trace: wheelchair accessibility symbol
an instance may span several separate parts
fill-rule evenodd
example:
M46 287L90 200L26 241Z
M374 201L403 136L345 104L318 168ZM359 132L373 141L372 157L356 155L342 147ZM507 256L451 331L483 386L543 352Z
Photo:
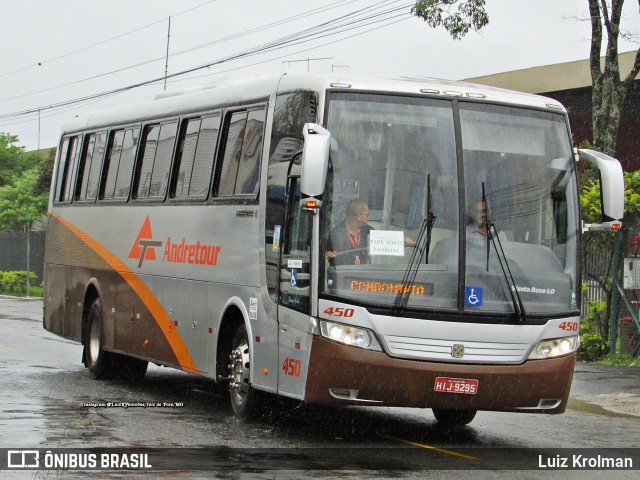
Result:
M472 307L481 307L483 303L483 289L479 287L465 287L465 306Z

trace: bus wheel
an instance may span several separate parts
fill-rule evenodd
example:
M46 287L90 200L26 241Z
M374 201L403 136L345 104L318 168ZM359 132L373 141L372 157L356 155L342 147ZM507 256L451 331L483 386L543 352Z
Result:
M432 410L435 417L439 424L452 427L465 425L470 423L474 418L478 410L463 410L447 409L433 408Z
M148 361L122 355L118 355L116 363L117 371L120 377L129 382L136 383L140 382L145 376L148 366Z
M97 379L103 378L108 372L109 357L109 353L104 351L102 347L102 312L100 299L96 297L91 306L89 312L86 326L87 330L85 338L85 352L86 364L92 378Z
M236 417L241 420L247 420L255 414L257 400L255 391L252 387L250 381L250 352L247 333L245 325L241 324L235 332L231 346L231 353L229 359L229 385L231 404Z

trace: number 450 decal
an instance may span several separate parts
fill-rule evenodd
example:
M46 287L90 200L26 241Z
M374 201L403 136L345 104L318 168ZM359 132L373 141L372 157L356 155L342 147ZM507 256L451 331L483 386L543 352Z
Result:
M301 369L301 362L302 361L290 358L286 358L283 363L282 368L284 374L290 376L299 377Z
M330 307L323 311L327 316L343 317L348 318L353 317L354 313L354 309L352 308Z
M579 328L579 323L577 322L562 322L559 326L560 329L567 331L572 331L577 332Z

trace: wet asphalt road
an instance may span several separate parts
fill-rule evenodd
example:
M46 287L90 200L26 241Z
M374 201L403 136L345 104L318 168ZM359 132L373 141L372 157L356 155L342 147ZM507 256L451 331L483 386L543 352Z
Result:
M430 410L390 408L305 408L294 402L285 402L249 424L236 421L227 400L212 382L166 368L151 366L142 383L133 385L118 380L92 381L81 363L82 347L44 331L42 327L42 305L40 301L0 298L0 448L35 448L174 447L198 448L201 455L214 456L226 451L228 463L204 472L169 472L168 478L373 478L426 478L425 470L404 470L402 466L429 455L429 478L451 478L440 469L454 469L456 478L499 478L500 472L483 469L504 452L518 457L524 450L526 456L542 453L556 455L568 448L597 453L607 448L634 448L640 445L640 368L620 368L583 364L577 365L569 409L561 416L480 412L469 426L454 432L438 428ZM20 472L0 470L0 480L15 478L65 478L98 477L156 478L159 473L95 472ZM546 478L602 478L604 471L544 471ZM535 470L509 471L508 478L539 478L543 472ZM607 478L636 478L638 471L606 472ZM327 471L327 465L349 465L352 460L354 468ZM126 403L153 403L154 407L124 407ZM291 452L288 458L277 455L273 452ZM118 406L90 406L110 402ZM382 470L375 474L366 468ZM273 461L280 466L272 470Z

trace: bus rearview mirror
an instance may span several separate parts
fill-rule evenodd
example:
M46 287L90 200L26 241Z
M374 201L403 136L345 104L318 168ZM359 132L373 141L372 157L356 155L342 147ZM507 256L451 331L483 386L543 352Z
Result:
M302 157L301 180L301 191L303 200L312 197L318 201L324 192L329 160L330 140L331 136L329 131L319 125L311 123L306 123L303 128L304 146Z
M624 214L624 180L622 168L619 161L603 153L587 149L578 149L579 157L595 165L600 172L601 188L602 214L602 224L592 224L584 225L583 230L616 230L620 228L622 219Z

